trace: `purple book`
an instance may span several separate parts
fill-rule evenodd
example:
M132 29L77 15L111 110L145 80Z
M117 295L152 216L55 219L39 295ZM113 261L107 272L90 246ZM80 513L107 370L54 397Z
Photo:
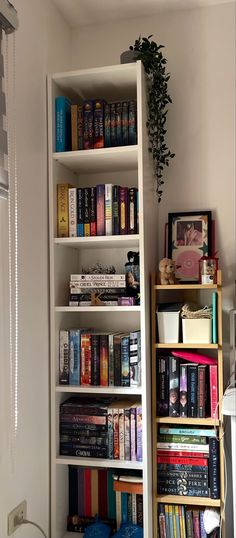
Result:
M187 365L185 364L180 364L180 417L186 417L188 416L187 395Z
M143 459L142 440L142 408L141 406L137 406L136 411L136 418L137 438L137 453L136 460L141 462Z

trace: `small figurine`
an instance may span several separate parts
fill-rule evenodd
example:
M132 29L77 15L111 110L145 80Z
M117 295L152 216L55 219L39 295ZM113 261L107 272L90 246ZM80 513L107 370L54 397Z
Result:
M164 258L160 261L159 266L159 270L160 282L162 285L175 284L175 262L172 260L168 258Z

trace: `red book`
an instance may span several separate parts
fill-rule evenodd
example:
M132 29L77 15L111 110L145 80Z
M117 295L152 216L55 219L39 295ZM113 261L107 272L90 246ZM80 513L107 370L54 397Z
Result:
M191 456L191 458L207 458L206 453L202 452L195 452L183 451L165 450L158 450L157 452L157 456L161 456L180 457L188 457L189 453Z
M208 466L208 459L206 458L200 458L182 457L162 456L157 455L157 463L162 463L182 465L204 466Z
M100 337L100 386L108 386L108 368L109 354L108 339L108 335L105 335L101 334Z
M102 469L98 469L98 500L99 508L98 510L100 519L106 519L107 517L108 508L107 489L107 470Z
M91 469L84 469L84 516L87 517L91 517L92 515L91 502Z
M87 333L82 333L81 336L81 385L90 385L91 383L91 334Z
M194 538L201 538L200 529L200 517L199 510L195 509L193 509L193 522Z
M211 365L209 366L210 378L210 394L211 414L211 418L219 419L218 404L218 366L216 365Z

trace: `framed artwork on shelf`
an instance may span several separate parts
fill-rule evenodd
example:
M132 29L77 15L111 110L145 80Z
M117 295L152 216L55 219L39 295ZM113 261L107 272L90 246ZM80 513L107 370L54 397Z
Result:
M176 268L175 275L177 280L181 283L197 283L199 280L199 261L202 256L211 256L212 252L211 237L212 239L211 228L212 222L211 215L211 211L201 211L197 212L168 213L168 257L174 260Z

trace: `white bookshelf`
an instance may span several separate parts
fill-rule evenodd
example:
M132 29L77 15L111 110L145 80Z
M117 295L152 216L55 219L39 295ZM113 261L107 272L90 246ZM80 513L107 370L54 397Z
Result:
M68 464L93 467L138 469L143 471L144 500L144 536L147 538L153 536L151 498L152 490L151 427L151 382L150 377L151 363L150 322L150 273L157 269L157 244L155 231L157 226L157 200L152 172L152 163L149 157L146 127L146 102L144 74L141 61L133 64L110 66L93 69L48 75L48 129L49 151L48 157L49 179L49 214L50 282L50 332L51 408L51 538L68 538L75 533L66 533L66 521L68 510ZM134 462L80 458L67 458L59 455L59 404L73 394L80 395L109 395L124 396L141 400L143 413L143 462ZM60 329L81 326L94 327L100 330L116 331L141 329L142 385L136 389L119 387L78 387L58 385L58 338ZM132 236L120 236L81 238L57 238L56 188L58 183L67 183L79 186L91 186L101 183L111 183L130 186L137 186L139 190L139 234ZM55 133L54 102L55 96L61 94L79 100L86 98L102 98L112 101L137 99L138 143L132 146L60 153L55 153ZM67 291L70 273L81 272L82 266L96 261L115 265L117 272L124 272L127 250L140 250L140 284L141 306L125 307L69 307Z

